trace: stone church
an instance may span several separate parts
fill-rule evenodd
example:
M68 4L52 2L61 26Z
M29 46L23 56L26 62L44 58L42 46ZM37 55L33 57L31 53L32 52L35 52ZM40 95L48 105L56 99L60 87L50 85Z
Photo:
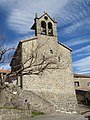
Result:
M74 86L73 80L72 61L72 51L70 48L63 44L59 42L57 32L57 23L54 18L53 20L47 13L44 13L41 17L35 16L34 23L31 28L31 29L35 31L35 37L20 41L13 57L10 65L11 65L12 72L16 72L20 70L21 68L21 74L18 75L17 85L20 86L23 91L23 100L27 99L30 103L33 108L38 109L41 111L48 111L48 109L55 111L58 111L66 113L77 113L77 103ZM27 73L27 74L24 73L28 72Z

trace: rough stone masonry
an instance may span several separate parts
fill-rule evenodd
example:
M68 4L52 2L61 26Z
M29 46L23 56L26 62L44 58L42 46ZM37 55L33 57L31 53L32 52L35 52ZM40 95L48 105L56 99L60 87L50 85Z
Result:
M63 44L59 42L57 34L57 30L56 26L57 22L50 17L47 13L44 13L41 17L37 17L37 14L36 16L34 20L35 20L35 22L31 28L31 29L35 30L35 37L20 41L18 47L17 46L17 51L21 49L21 52L19 58L20 59L16 58L18 62L16 62L17 66L21 61L24 65L24 67L28 66L29 62L29 61L25 63L25 61L26 61L33 50L37 50L37 57L36 61L37 63L46 58L50 58L49 60L54 62L56 64L50 64L48 68L45 69L42 73L42 74L37 75L31 74L33 75L27 74L29 75L20 75L18 78L17 83L23 90L28 91L22 96L24 96L23 101L27 100L32 106L33 107L37 106L37 108L37 109L42 110L43 104L39 104L40 102L44 103L46 102L42 102L42 100L47 101L52 107L53 105L54 112L57 111L67 113L77 113L78 110L76 97L74 87L73 81L72 62L72 58L71 54L72 50L70 48ZM33 97L36 95L37 96L37 105L34 102L34 98L29 99L31 98L30 97L28 93L30 91L33 91L31 92L35 93ZM14 68L15 64L14 59L15 61L15 56L11 63L12 71L16 71ZM32 103L32 99L33 101L33 106ZM47 64L47 63L48 62L44 63ZM48 109L50 108L51 109L49 106ZM23 73L25 72L24 70ZM41 102L40 100L41 97ZM45 111L46 113L46 108Z

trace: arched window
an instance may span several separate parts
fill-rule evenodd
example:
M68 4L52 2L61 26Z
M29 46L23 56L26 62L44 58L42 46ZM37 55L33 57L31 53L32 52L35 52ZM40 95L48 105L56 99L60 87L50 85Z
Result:
M46 35L46 25L45 21L42 21L41 24L41 34Z
M61 56L57 57L58 62L60 62L60 57Z
M50 21L48 24L48 35L53 35L53 31L52 24Z

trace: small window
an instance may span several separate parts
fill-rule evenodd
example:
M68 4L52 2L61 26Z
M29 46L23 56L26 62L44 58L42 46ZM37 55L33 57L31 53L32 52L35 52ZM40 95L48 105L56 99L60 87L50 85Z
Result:
M60 62L60 57L57 57L58 62Z
M27 102L27 99L25 99L25 102Z
M74 82L74 86L77 87L81 86L79 85L79 81L75 81L77 82Z
M43 18L46 20L48 20L48 17L46 16Z
M46 25L45 21L42 21L41 24L41 34L46 35Z
M53 50L50 49L50 53L53 54Z
M89 83L88 81L87 86L90 87L90 82Z

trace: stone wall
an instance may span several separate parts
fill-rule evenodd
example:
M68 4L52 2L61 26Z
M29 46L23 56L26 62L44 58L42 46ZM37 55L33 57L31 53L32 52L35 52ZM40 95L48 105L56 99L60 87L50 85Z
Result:
M42 112L47 114L56 112L60 112L69 113L76 114L76 112L80 112L78 110L78 105L77 107L75 96L74 96L71 94L60 94L49 92L41 92L35 93L31 91L27 90L20 90L19 93L18 99L16 101L15 105L20 109L28 109L28 106L31 111L35 111ZM14 107L16 106L11 106Z
M75 96L71 94L59 93L61 94L57 93L44 92L42 93L36 93L39 95L43 98L48 101L54 106L55 110L56 113L57 111L59 112L70 113L74 113L72 114L76 113L75 114L80 111L78 111L78 105L77 107Z
M60 112L69 113L76 114L77 111L78 113L78 105L77 107L75 96L71 94L60 93L59 95L59 93L45 92L36 92L34 93L33 91L25 90L20 90L19 93L18 100L17 98L16 105L18 105L18 108L21 109L28 109L28 106L31 111L35 111L42 112L47 114L56 112Z
M75 88L77 90L87 91L90 91L90 84L89 86L90 82L90 76L86 75L88 76L81 76L77 75L79 76L74 76L74 82L78 83L77 82L79 83L77 87L76 85Z
M52 104L48 101L43 98L32 91L24 90L21 89L17 86L10 85L7 89L5 89L4 95L5 93L5 98L6 102L3 103L1 107L7 108L24 109L28 109L32 111L36 111L45 113L48 114L46 113L51 113L55 111L54 106L53 108L53 104Z
M49 108L49 104L46 104L45 101L46 101L52 105L55 110L56 107L56 111L73 112L77 112L77 103L74 86L73 80L72 63L71 49L64 45L60 43L59 45L58 40L59 42L57 35L56 22L54 22L46 13L45 15L39 18L40 19L35 19L36 25L35 31L37 31L37 36L32 39L24 41L20 41L22 42L22 62L24 65L24 67L28 67L26 66L30 65L28 69L26 71L31 70L29 73L31 75L27 75L21 76L20 82L21 80L22 82L22 89L26 91L27 90L28 92L31 91L36 95L34 96L32 95L29 93L27 98L32 100L31 104L33 105L34 108L35 101L33 104L33 100L34 102L36 97L37 101L36 104L38 104L38 110L39 108L45 110L46 110L46 108ZM49 22L51 22L53 27L53 35L50 36L49 34L42 35L41 32L41 21L43 21L45 20L45 16L49 17L48 18L45 22L46 22L46 26L47 27ZM44 64L51 62L47 68L39 75L36 75L32 73L32 71L36 70L34 71L41 70L37 68L39 68L39 64L44 58L47 60L47 58L51 58L46 61L45 60ZM30 56L35 56L36 53L36 58L34 59L30 59ZM48 29L46 28L46 29L48 33ZM24 69L23 73L25 73L25 71ZM45 104L44 106L43 108L43 104ZM30 94L32 97L31 99ZM37 65L38 63L38 67ZM39 103L40 101L40 105Z
M19 89L21 88L16 87L14 90L15 93L17 93L17 94L13 94L13 90L11 93L9 93L12 89L6 91L5 94L7 94L8 98L5 105L1 108L0 109L0 120L24 120L29 117L31 116L31 112L35 111L38 112L42 112L46 114L48 114L54 112L55 112L54 108L52 104L46 100L42 98L38 95L31 91L23 90ZM15 97L16 95L16 99Z
M25 118L30 117L30 115L29 110L25 110L11 109L0 109L0 120L25 120Z
M57 41L57 37L47 36L42 35L38 35L38 37L35 41L35 45L42 45L40 46L42 47L38 49L37 56L37 61L40 61L43 55L46 57L51 57L53 62L53 59L56 63L55 66L52 63L50 66L51 68L53 67L57 67L56 69L45 69L42 74L38 75L26 75L22 76L23 90L27 90L32 91L36 94L40 96L43 99L49 102L53 105L56 110L61 111L65 111L63 112L70 111L68 112L75 111L73 112L77 111L77 103L74 86L73 79L72 66L71 51L65 47L61 45L59 45ZM25 49L26 47L26 54L27 52L28 54L31 47L33 45L29 43L33 43L30 41L22 44L22 48ZM22 55L24 61L26 58L26 56L24 52ZM53 52L53 54L51 53L50 52L51 49ZM60 57L60 61L58 61L58 57ZM26 66L28 64L27 62ZM33 42L34 45L34 40ZM36 43L37 40L37 44Z
M18 103L19 102L20 103L22 108L26 108L24 107L28 108L28 104L29 106L31 111L35 111L42 112L48 114L54 112L55 112L55 110L53 106L53 104L52 104L48 101L35 93L31 91L25 90L21 90L19 97Z

